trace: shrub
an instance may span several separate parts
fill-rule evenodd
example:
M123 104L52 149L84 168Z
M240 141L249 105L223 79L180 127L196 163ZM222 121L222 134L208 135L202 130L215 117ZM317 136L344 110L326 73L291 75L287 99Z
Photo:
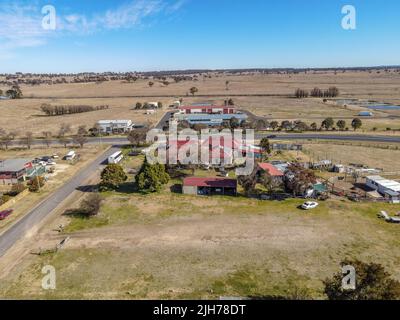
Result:
M116 189L123 183L127 180L127 175L126 175L122 166L118 164L110 164L106 166L106 168L102 171L101 176L100 191L104 191Z
M44 177L40 176L38 176L34 178L29 182L29 191L33 192L37 192L40 191L40 187L41 188L45 185L45 181Z

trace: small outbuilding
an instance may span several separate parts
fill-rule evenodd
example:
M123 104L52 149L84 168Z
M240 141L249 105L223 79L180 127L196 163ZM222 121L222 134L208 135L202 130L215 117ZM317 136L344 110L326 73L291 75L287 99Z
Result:
M272 164L270 163L258 163L259 168L264 171L269 173L270 176L275 180L283 183L284 173Z
M201 177L189 177L184 179L183 184L182 192L185 194L196 195L223 195L236 196L237 192L237 179L232 179L216 177L203 178Z

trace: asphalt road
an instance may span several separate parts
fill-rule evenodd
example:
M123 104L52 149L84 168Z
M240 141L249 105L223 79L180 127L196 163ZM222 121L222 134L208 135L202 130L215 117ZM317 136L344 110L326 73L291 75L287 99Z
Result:
M105 161L111 154L119 150L119 146L113 146L96 159L90 164L85 167L66 183L28 213L13 225L0 236L0 257L4 255L9 249L31 229L38 224L44 219L74 191L84 183Z
M400 143L400 136L371 135L349 134L338 134L326 133L328 134L311 133L292 134L268 132L270 133L259 133L255 135L256 140L265 137L277 136L269 140L330 140L346 141L367 142L394 143ZM109 145L120 144L124 144L128 143L127 138L123 137L105 137L101 138L97 137L89 137L87 144L105 144ZM46 145L42 140L36 140L31 144L36 145ZM160 130L167 119L163 118L164 122L160 121L160 122L157 126ZM55 139L51 144L60 144ZM163 117L167 118L170 116L165 116Z

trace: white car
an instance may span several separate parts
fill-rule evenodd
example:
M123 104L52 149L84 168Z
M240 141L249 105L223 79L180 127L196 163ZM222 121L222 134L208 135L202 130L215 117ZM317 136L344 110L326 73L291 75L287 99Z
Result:
M314 209L319 205L317 202L304 202L306 203L302 204L301 208L305 210L309 210Z

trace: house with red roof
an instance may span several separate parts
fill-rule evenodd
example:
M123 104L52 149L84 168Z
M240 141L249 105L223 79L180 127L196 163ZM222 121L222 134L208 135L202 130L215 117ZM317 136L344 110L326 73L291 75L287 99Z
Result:
M237 192L237 179L232 179L216 177L205 177L207 178L199 177L188 177L183 180L183 184L182 189L183 194L196 195L223 195L236 196Z
M284 175L284 173L272 164L270 163L258 163L258 167L262 170L268 172L271 177L278 181L283 181Z

